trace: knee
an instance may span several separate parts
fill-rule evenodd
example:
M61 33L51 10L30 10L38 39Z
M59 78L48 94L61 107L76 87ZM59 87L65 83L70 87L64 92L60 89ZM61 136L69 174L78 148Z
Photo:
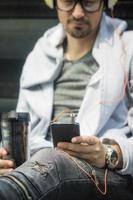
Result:
M35 161L43 163L46 163L47 161L52 162L54 162L55 159L58 155L57 151L53 148L44 148L42 149L37 152L31 157L30 161Z

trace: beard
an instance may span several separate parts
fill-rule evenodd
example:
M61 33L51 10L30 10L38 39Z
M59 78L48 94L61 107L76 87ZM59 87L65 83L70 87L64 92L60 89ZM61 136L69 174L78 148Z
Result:
M91 25L89 21L87 21L89 20L84 18L76 19L73 17L69 19L68 19L66 28L66 32L70 34L72 37L77 38L84 38L88 36L89 35L91 35L92 31ZM76 27L71 27L71 25L74 25L75 23ZM82 26L79 25L83 24L82 25Z

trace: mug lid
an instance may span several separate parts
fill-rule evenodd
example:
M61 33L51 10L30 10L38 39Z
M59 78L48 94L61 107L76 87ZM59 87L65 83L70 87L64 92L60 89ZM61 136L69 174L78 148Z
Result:
M9 120L7 119L11 120L15 120L28 121L30 120L30 116L28 112L17 112L14 110L10 110L12 111L6 112L1 113L1 119L2 119Z

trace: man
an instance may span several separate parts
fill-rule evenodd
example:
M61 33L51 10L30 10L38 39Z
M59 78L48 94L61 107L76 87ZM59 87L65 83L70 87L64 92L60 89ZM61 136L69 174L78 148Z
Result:
M23 165L8 174L1 177L0 182L0 194L1 199L41 199L98 199L119 199L128 200L132 199L133 185L133 160L132 107L132 68L133 64L132 60L133 48L131 43L133 34L132 32L125 32L126 22L108 17L103 12L104 3L110 6L112 1L94 0L69 1L67 0L57 0L53 3L57 10L58 16L61 23L46 32L42 38L38 41L34 49L29 55L22 72L21 81L20 93L17 110L21 112L29 112L31 117L31 123L30 142L32 158ZM56 150L49 148L43 148L52 146L50 131L49 130L50 122L67 109L70 109L77 115L76 120L80 125L80 136L72 138L71 143L63 142L58 142ZM1 148L0 173L3 174L13 169L13 162L6 160L1 159L7 152Z

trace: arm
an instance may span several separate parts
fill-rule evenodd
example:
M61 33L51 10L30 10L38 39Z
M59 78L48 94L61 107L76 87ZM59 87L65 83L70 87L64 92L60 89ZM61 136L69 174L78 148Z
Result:
M92 164L98 167L103 167L105 164L105 150L102 143L112 145L112 149L113 147L117 153L118 157L118 164L115 168L119 170L119 173L125 174L129 174L133 175L133 123L133 106L132 108L131 104L133 101L133 81L131 78L130 82L130 86L129 90L130 94L130 101L129 103L131 107L130 108L128 104L129 111L128 109L127 120L125 117L125 122L127 122L127 124L123 125L123 128L110 128L105 131L99 141L99 139L91 136L77 138L77 139L72 141L73 143L74 144L68 143L60 143L59 142L58 147L64 150L69 153L69 154L80 158L85 159ZM116 112L119 116L119 109L117 110L116 108ZM130 67L132 67L133 66L132 61ZM82 143L86 143L85 147Z
M119 160L119 167L123 170L119 171L119 172L123 174L133 174L132 166L133 166L133 126L133 56L131 56L132 58L130 62L129 69L129 81L127 85L127 89L128 105L128 110L127 119L125 120L127 123L124 128L118 129L111 129L106 132L103 136L103 143L108 144L115 145L117 146L114 146L118 154Z

